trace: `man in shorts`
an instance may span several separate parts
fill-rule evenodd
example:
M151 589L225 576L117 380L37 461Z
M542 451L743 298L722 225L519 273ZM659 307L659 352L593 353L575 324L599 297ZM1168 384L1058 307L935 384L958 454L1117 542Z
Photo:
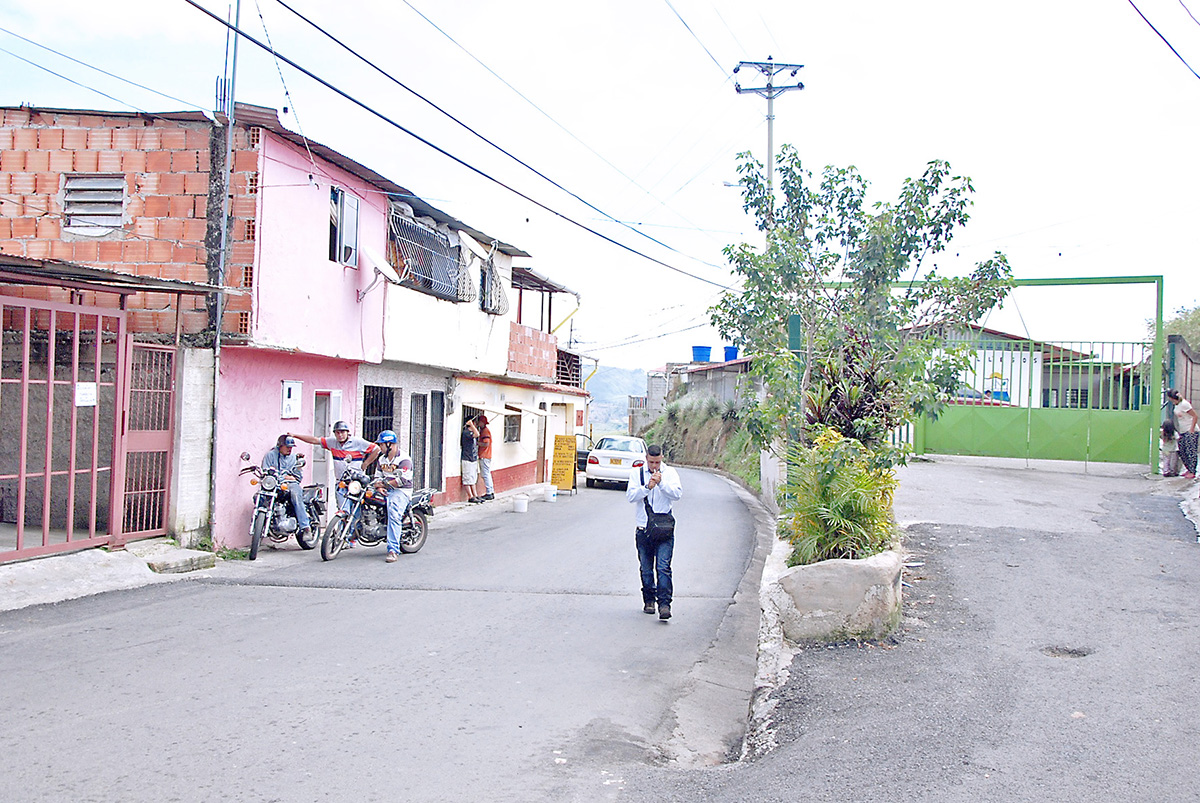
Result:
M473 419L468 419L464 424L460 442L461 448L461 482L469 503L483 504L484 500L477 490L479 476L478 457L478 429Z

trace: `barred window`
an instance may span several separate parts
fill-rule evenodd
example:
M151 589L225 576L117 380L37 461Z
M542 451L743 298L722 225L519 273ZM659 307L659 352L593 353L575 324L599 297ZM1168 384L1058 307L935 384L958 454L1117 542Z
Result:
M504 442L509 443L521 441L521 415L506 415L504 417Z
M460 271L458 247L451 247L448 237L407 217L393 207L389 216L389 234L387 252L388 262L396 269L404 286L450 301L464 301L460 292Z
M66 226L78 232L100 236L122 227L123 221L126 182L123 174L73 174L66 176L64 188L64 209Z
M505 315L509 309L509 302L505 290L502 274L490 257L481 269L481 281L480 308L485 312L496 315Z

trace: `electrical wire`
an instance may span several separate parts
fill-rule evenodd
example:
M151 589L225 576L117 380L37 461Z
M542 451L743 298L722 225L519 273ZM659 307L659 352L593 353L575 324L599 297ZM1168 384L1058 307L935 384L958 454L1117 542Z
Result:
M613 222L618 224L666 249L686 258L719 269L723 266L687 254L645 233L633 228L586 200L493 141L431 100L399 80L283 0L276 0L279 4L378 73L426 104L488 145L589 208ZM639 186L647 194L654 198L650 191Z
M297 108L288 88L273 45L259 2L255 0L255 5L272 58L283 87L285 98L296 120L297 130L303 142L311 164L315 171L317 166L307 138L303 131Z
M204 107L189 102L169 95L102 69L37 42L0 26L0 31L30 44L107 76L189 107L207 112ZM84 87L93 91L99 91L85 85ZM127 106L132 105L117 100Z
M587 351L591 352L607 350L649 342L685 332L705 327L711 325L708 323L703 323L673 331L649 337L618 344L595 347L587 347Z
M1159 37L1193 75L1200 79L1200 73L1197 73L1160 31L1155 27L1132 0L1127 0L1137 13L1146 23Z
M666 4L709 57L727 79L732 79L731 74L725 69L674 6L669 0L663 0Z
M276 52L277 58L346 100L439 153L459 165L545 211L621 249L675 272L701 282L729 290L728 286L679 268L618 241L552 208L494 177L411 130L287 57ZM270 50L265 44L217 16L193 0L183 0L220 24L227 27L260 49Z
M0 51L32 66L46 72L81 88L91 91L119 104L133 109L144 114L149 114L145 110L131 103L124 101L95 88L74 80L68 77L37 63L25 58L0 46Z

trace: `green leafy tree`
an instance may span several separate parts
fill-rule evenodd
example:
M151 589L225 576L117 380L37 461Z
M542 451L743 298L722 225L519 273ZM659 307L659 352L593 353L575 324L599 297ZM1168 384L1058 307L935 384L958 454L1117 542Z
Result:
M780 202L768 191L762 165L744 153L738 158L745 206L767 238L763 250L744 243L724 249L740 281L741 289L726 293L711 311L713 324L725 338L755 357L754 370L764 378L765 398L748 411L747 426L760 446L768 446L789 433L827 425L873 450L881 463L893 465L903 457L886 450L888 431L924 412L937 413L965 365L966 352L948 339L958 327L974 321L1002 301L1012 284L1006 256L998 252L963 278L941 278L924 261L945 249L955 231L967 222L973 188L968 178L953 175L947 162L931 161L920 179L906 179L896 201L867 205L868 184L855 168L826 167L816 181L791 146L784 146L777 160ZM788 350L787 329L790 315L799 315L803 325L803 345L799 358Z
M1163 327L1164 335L1177 334L1182 336L1193 350L1200 349L1200 306L1190 308L1184 307L1179 308L1172 317L1164 320ZM1148 321L1148 337L1152 339L1154 335L1154 320Z

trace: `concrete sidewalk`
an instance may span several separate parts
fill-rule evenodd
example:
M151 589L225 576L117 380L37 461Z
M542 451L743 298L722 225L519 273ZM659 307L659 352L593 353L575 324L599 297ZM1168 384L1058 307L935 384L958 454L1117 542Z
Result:
M187 577L209 577L239 574L238 565L247 562L223 560L210 552L179 547L169 537L130 542L124 550L110 551L98 548L0 565L0 611L15 610L35 605L50 604L112 591L130 589L158 583L172 582ZM524 494L532 505L544 501L551 484L543 483L498 493L495 500L480 505L461 502L437 508L429 529L434 530L459 522L474 521L514 510L514 498Z

